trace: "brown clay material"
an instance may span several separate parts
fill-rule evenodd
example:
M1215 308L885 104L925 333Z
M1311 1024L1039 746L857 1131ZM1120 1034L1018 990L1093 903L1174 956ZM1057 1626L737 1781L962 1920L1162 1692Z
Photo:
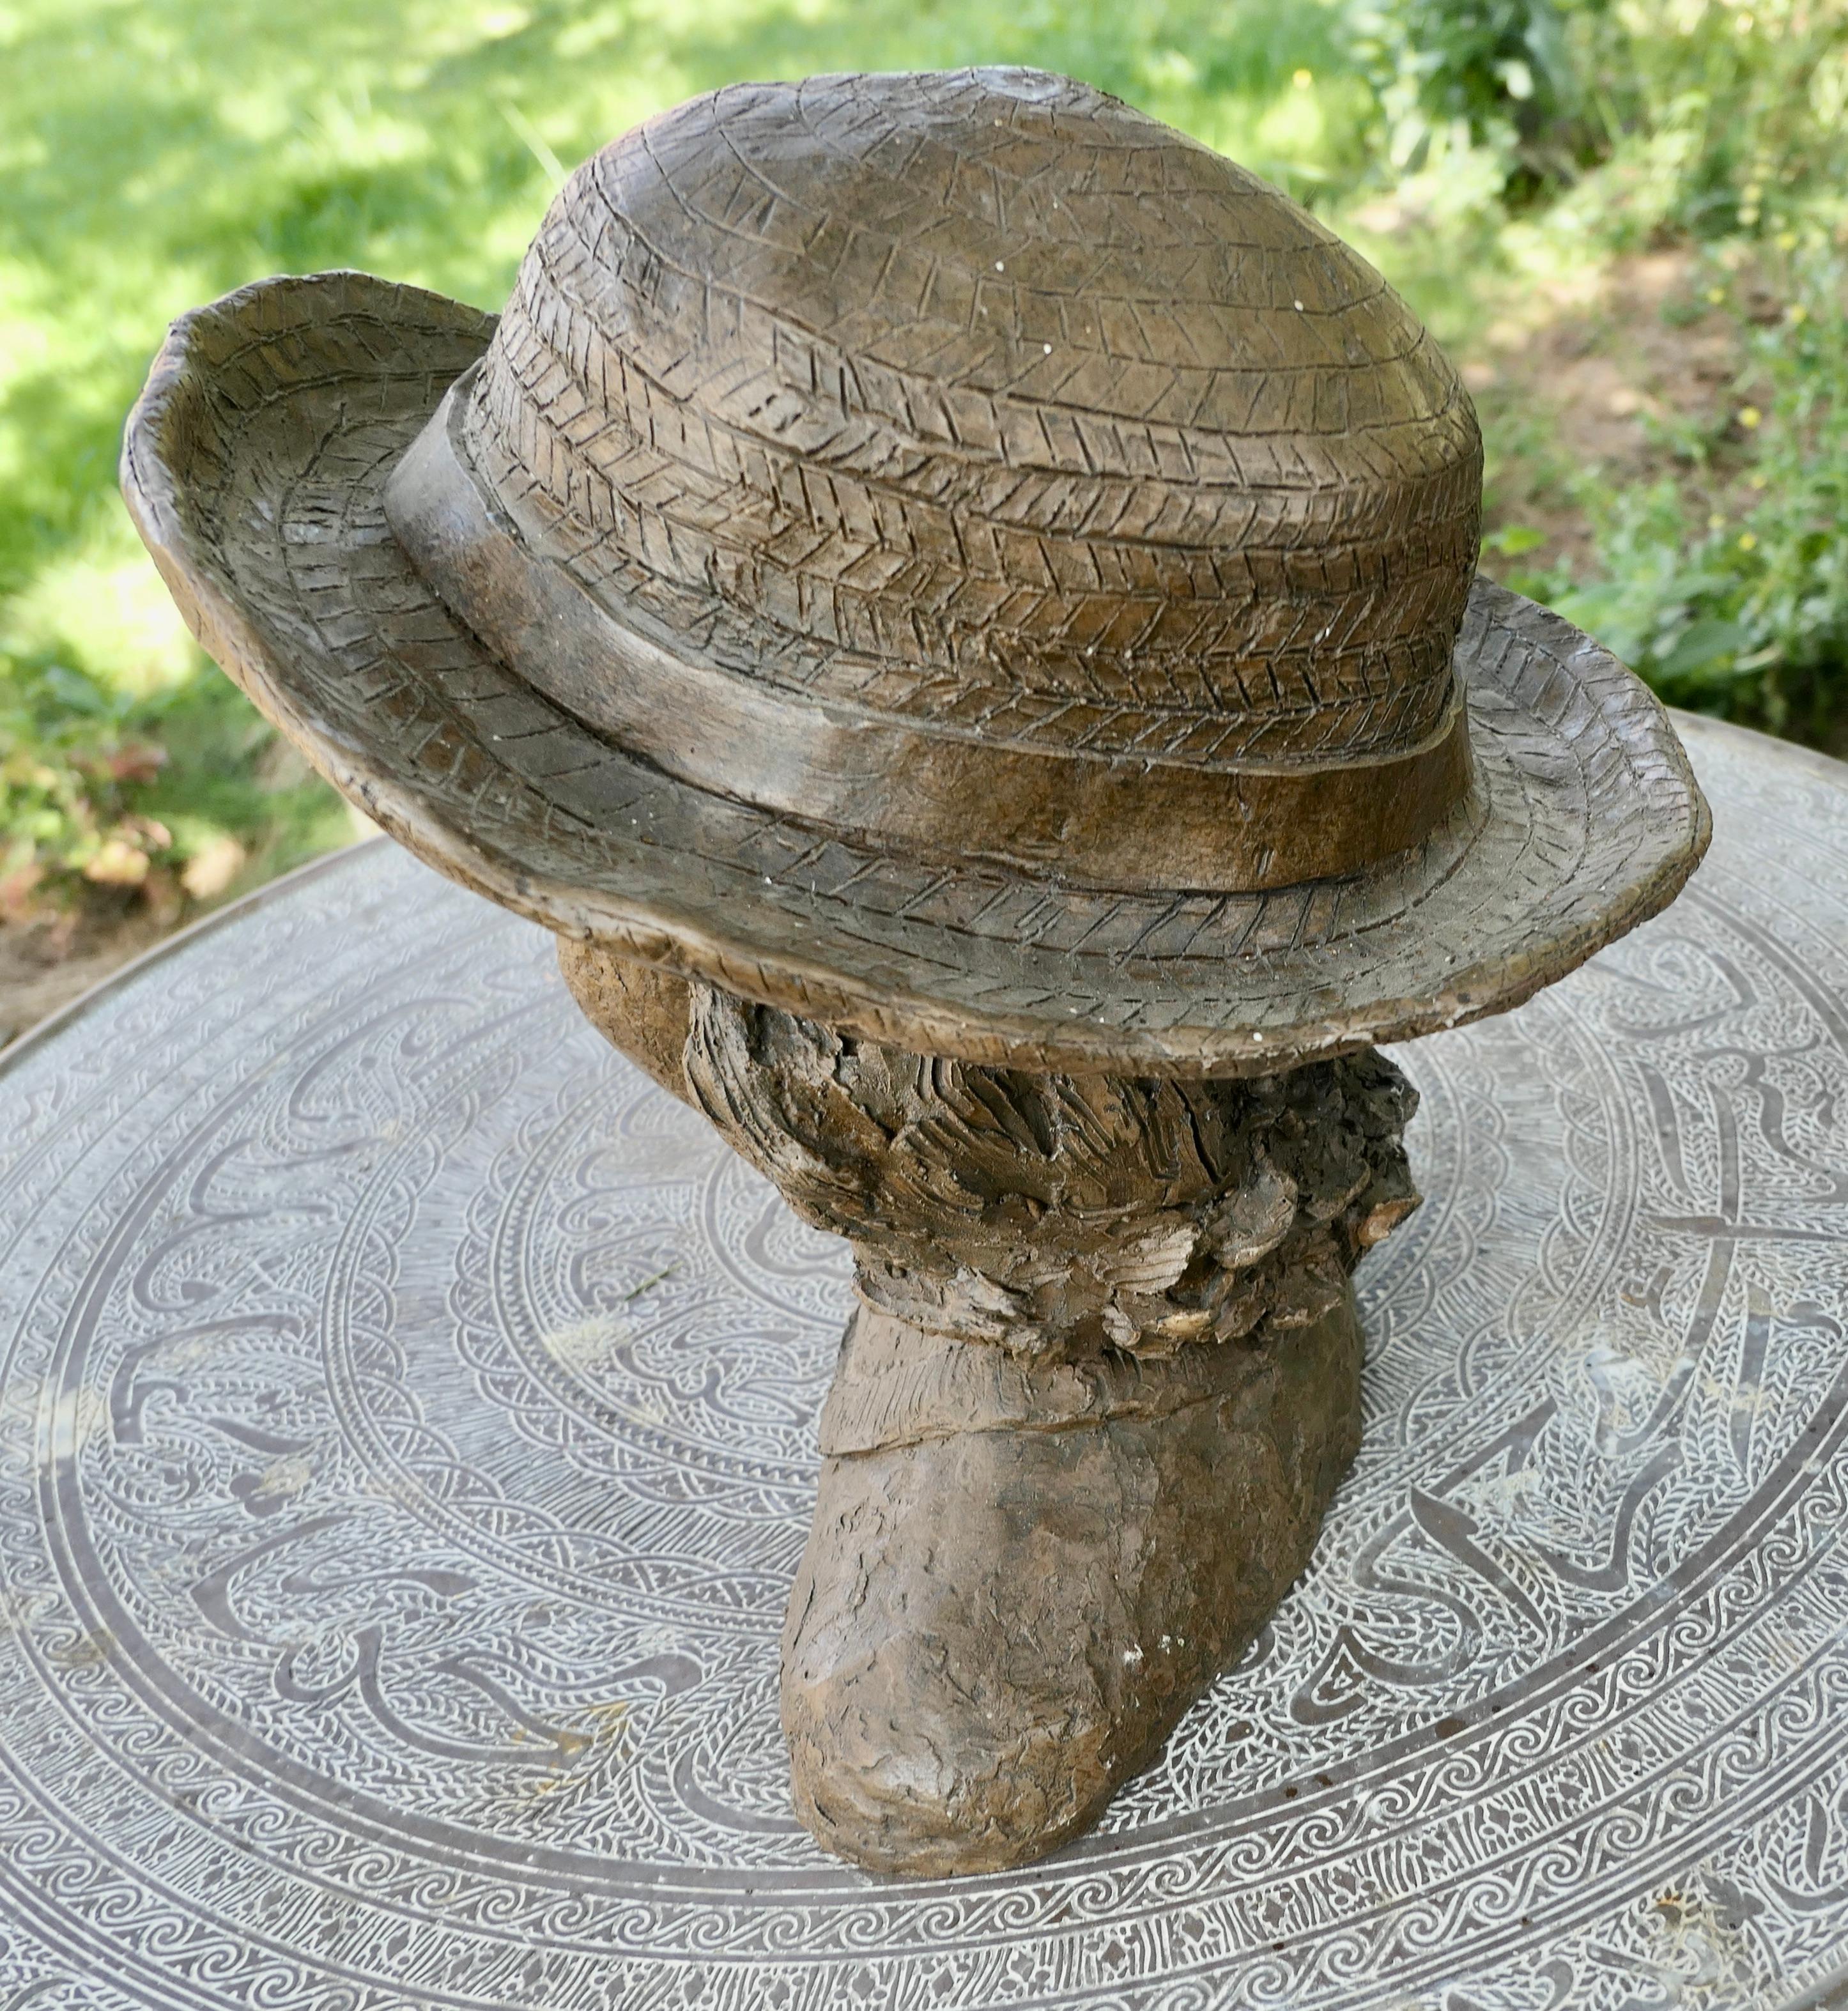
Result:
M1255 1635L1309 1560L1329 1497L1359 1444L1362 1337L1346 1290L1308 1325L1266 1333L1259 1345L1198 1346L1168 1359L1024 1368L987 1346L936 1337L867 1308L850 1330L824 1421L824 1460L814 1522L792 1593L784 1636L782 1707L798 1813L824 1846L873 1870L917 1875L1000 1869L1040 1856L1090 1825L1119 1784L1149 1763L1181 1714Z
M684 1063L694 1098L731 1144L771 1179L799 1215L853 1241L860 1292L870 1303L920 1326L1037 1358L1090 1355L1108 1347L1149 1358L1195 1343L1237 1342L1266 1325L1305 1325L1336 1303L1358 1254L1416 1205L1400 1140L1413 1094L1393 1065L1373 1052L1270 1077L1230 1081L1040 1075L910 1055L696 986Z
M469 422L490 429L496 350L455 385L386 485L385 511L397 540L450 608L506 662L589 724L694 787L721 792L906 855L961 863L973 852L1029 870L1055 860L1066 880L1106 888L1189 886L1248 892L1355 870L1424 839L1466 797L1469 780L1468 726L1459 695L1447 680L1440 709L1386 745L1315 758L1209 763L1150 753L1112 757L1042 736L1008 739L947 731L935 721L843 702L817 705L806 690L683 662L667 642L630 627L571 567L548 561L537 532L529 544L504 516L508 501L474 457ZM1113 621L1123 610L1110 603L1097 618Z
M1087 86L1029 71L987 70L732 87L654 119L586 162L557 197L501 319L351 272L264 283L177 322L126 432L123 478L131 511L197 634L255 699L368 813L442 870L567 935L892 1046L1030 1070L1180 1076L1255 1074L1446 1026L1514 1004L1672 899L1706 843L1706 811L1661 708L1620 664L1558 619L1471 578L1479 497L1479 443L1465 393L1409 309L1323 225L1231 162Z
M1480 506L1481 440L1457 375L1402 301L1325 226L1237 166L1083 84L996 69L733 87L668 112L604 148L561 190L499 319L358 273L265 282L176 322L126 429L123 484L133 516L196 635L262 707L367 813L440 869L557 931L573 995L625 1054L703 1112L807 1220L850 1239L862 1300L824 1421L821 1500L785 1634L783 1700L799 1810L824 1843L874 1868L936 1872L1019 1863L1081 1828L1260 1624L1302 1564L1358 1429L1354 1263L1416 1203L1401 1143L1410 1092L1373 1048L1514 1005L1672 900L1706 847L1708 813L1661 708L1622 664L1559 618L1473 577Z
M690 1010L689 988L684 979L614 955L593 944L563 937L557 945L561 973L577 1005L613 1045L664 1087L684 1102L693 1102L682 1066Z
M785 1627L782 1703L798 1812L825 1846L874 1870L920 1874L995 1868L1038 1856L1083 1828L1255 1632L1309 1557L1326 1502L1358 1445L1361 1337L1348 1277L1359 1255L1417 1205L1401 1143L1415 1097L1398 1070L1373 1052L1244 1081L1032 1075L904 1054L700 986L672 988L602 952L567 947L561 959L573 995L613 1041L701 1109L809 1222L851 1238L861 1296L821 1421L820 1497Z

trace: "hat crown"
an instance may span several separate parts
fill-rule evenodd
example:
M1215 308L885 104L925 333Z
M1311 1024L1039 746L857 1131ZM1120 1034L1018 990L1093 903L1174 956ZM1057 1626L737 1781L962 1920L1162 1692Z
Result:
M1451 701L1451 656L1475 562L1481 447L1468 396L1430 335L1371 268L1304 211L1232 162L1087 86L1026 70L980 70L731 87L649 121L596 155L567 182L533 243L463 419L474 462L524 542L646 639L771 689L986 739L1121 760L1327 764L1392 754L1436 732Z

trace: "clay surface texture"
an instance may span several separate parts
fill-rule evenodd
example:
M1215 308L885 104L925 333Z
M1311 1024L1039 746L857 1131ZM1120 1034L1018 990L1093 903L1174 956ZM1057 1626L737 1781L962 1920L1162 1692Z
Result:
M566 945L565 975L594 1022L705 1114L808 1223L850 1238L860 1295L821 1425L820 1496L785 1627L782 1706L797 1807L818 1840L871 1869L916 1874L998 1868L1042 1853L1088 1824L1119 1782L1146 1764L1192 1699L1247 1646L1309 1559L1324 1506L1358 1446L1362 1338L1348 1280L1358 1257L1417 1205L1401 1140L1416 1099L1399 1071L1376 1053L1248 1080L1195 1082L1036 1075L910 1055Z
M800 1219L851 1244L858 1295L822 1424L821 1490L788 1612L781 1697L797 1810L820 1842L869 1869L928 1875L1016 1866L1079 1832L1263 1627L1303 1565L1358 1437L1362 1339L1349 1274L1417 1202L1401 1141L1412 1097L1375 1046L1515 1005L1672 899L1708 842L1707 809L1661 708L1621 664L1563 622L1475 579L1482 442L1459 377L1406 304L1326 226L1237 164L1081 83L999 69L731 87L664 113L604 147L558 192L497 319L351 273L251 287L177 323L127 429L123 483L137 524L207 647L340 785L426 860L561 934L566 979L596 1026L773 1182Z
M1673 896L1706 842L1706 813L1660 707L1590 638L1471 575L1479 449L1465 391L1405 305L1323 226L1234 164L1087 86L1027 71L738 86L662 115L587 162L560 191L502 318L353 272L265 282L176 322L126 432L123 477L131 511L194 629L233 678L369 815L446 873L563 933L906 1051L1034 1069L1187 1076L1261 1072L1462 1022L1523 999Z
M1848 1980L1848 789L1839 767L1710 721L1679 721L1716 813L1714 850L1683 901L1519 1011L1391 1051L1419 1095L1406 1143L1426 1201L1357 1267L1363 1432L1308 1566L1264 1628L1086 1831L1031 1867L942 1880L874 1876L819 1847L791 1810L778 1636L818 1499L817 1434L856 1297L849 1245L803 1223L700 1115L612 1052L557 981L547 937L379 844L345 853L208 925L0 1062L0 2002L48 2011L224 2011L437 2003L452 2011L1375 2011L1683 2004L1815 2011Z

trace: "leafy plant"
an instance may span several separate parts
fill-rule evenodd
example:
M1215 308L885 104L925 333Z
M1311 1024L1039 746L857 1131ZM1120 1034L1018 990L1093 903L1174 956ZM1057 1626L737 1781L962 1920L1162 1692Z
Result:
M1500 162L1504 197L1520 203L1568 185L1601 166L1577 208L1608 239L1633 241L1668 226L1711 237L1779 222L1798 212L1815 192L1836 187L1848 158L1848 12L1836 0L1351 0L1351 46L1376 92L1383 137L1380 159L1390 177L1418 173L1433 155L1485 149Z
M304 767L223 679L208 671L150 698L130 698L62 661L0 659L0 920L18 920L98 892L140 897L172 917L283 870L351 835L352 823L338 798Z
M1355 52L1375 87L1386 136L1385 162L1394 173L1420 172L1436 148L1489 148L1502 155L1510 178L1524 169L1530 183L1571 169L1593 144L1584 131L1585 24L1602 9L1600 0L1358 0L1351 18Z
M1786 305L1775 322L1749 329L1747 373L1737 390L1729 435L1716 448L1731 465L1612 492L1593 473L1581 478L1580 497L1593 524L1597 561L1590 578L1559 570L1512 575L1512 581L1597 635L1672 702L1811 738L1823 738L1848 708L1848 262L1831 242L1819 239L1780 262Z

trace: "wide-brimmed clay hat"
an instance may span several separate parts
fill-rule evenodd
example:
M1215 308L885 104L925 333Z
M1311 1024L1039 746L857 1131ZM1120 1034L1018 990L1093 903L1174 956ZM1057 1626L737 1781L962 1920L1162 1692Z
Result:
M1430 335L1369 265L1298 206L1221 156L1084 85L1017 69L735 86L649 120L586 163L554 202L502 317L351 272L253 285L176 322L128 426L123 484L140 529L202 644L319 768L389 831L454 877L559 931L903 1048L1030 1067L1241 1073L1422 1032L1515 1004L1672 899L1705 847L1707 813L1664 712L1629 671L1566 622L1474 577L1482 450L1469 397Z

